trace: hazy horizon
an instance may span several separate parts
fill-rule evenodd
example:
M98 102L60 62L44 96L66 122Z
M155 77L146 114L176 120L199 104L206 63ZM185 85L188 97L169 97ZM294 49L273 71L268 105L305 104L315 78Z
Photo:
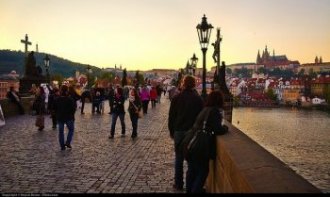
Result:
M51 0L46 2L39 0L0 0L0 48L19 51L24 51L24 46L20 41L27 33L32 44L28 50L35 50L35 45L38 44L40 52L51 54L79 63L88 64L102 68L121 66L129 70L170 69L177 69L185 66L194 53L199 58L198 67L202 67L202 54L199 43L196 28L204 14L214 27L212 31L210 44L207 53L207 70L215 65L212 58L213 48L211 44L216 38L216 28L220 27L223 40L221 44L221 61L225 61L227 65L237 63L255 62L258 51L262 52L267 44L270 54L285 55L291 60L298 60L301 64L314 62L314 58L322 56L323 62L330 62L330 0L292 0L288 1L280 0L237 0L233 1L225 0L206 0L201 2L196 0L169 0L165 1L153 0L127 0L117 1L111 0L77 1Z

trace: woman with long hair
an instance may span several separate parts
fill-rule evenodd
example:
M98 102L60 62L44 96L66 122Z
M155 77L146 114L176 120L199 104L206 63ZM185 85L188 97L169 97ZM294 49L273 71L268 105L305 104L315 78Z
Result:
M216 155L216 136L224 134L228 131L228 127L222 124L222 120L223 118L222 113L224 105L224 99L223 94L219 91L212 91L208 96L206 100L205 105L203 109L199 114L196 121L203 123L203 121L199 121L206 119L205 130L211 137L209 143L205 143L208 147L204 150L210 150L207 152L203 152L202 155L190 155L187 160L188 166L186 181L187 193L204 193L205 191L203 187L209 172L209 160L212 159L214 160ZM198 125L199 129L204 126Z
M142 103L138 94L137 90L133 88L130 92L129 95L129 103L128 110L132 124L132 128L133 128L131 137L133 138L133 139L137 137L137 129L138 125L139 111L140 111L142 107Z

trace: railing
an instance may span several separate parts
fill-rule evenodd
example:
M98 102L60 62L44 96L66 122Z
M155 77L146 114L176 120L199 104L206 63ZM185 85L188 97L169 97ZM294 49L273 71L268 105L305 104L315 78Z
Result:
M217 138L217 156L215 161L210 161L209 175L206 184L207 192L214 193L320 193L321 191L295 172L285 164L246 135L228 122L226 120L225 123L229 128L229 132L225 135L219 136Z
M7 99L4 99L0 100L1 107L5 118L16 115L20 114L19 113L19 111L17 105L11 102L11 101ZM26 113L29 113L31 110L32 100L33 102L34 97L22 97L21 99L21 103L23 106Z

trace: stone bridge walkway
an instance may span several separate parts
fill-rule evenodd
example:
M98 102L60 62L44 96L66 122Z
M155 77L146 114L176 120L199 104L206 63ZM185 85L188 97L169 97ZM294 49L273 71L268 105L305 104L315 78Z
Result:
M108 139L110 129L111 117L108 113L109 109L108 103L105 103L105 114L91 114L91 106L88 102L85 108L85 114L81 116L80 111L76 111L75 131L71 150L60 151L58 140L58 131L52 129L51 120L47 115L44 131L38 131L34 124L36 116L26 115L13 117L6 119L6 125L0 128L0 193L176 193L172 188L174 168L174 157L173 142L170 138L167 126L169 100L163 97L154 110L149 104L148 114L139 120L138 131L138 137L132 141L130 136L132 129L128 113L125 117L126 123L126 137L121 137L121 127L119 119L117 121L115 139Z

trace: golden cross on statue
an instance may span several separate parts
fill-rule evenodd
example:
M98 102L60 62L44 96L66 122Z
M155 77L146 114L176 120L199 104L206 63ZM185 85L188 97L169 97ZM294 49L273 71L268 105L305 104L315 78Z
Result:
M27 57L28 53L28 45L32 45L32 43L28 41L28 36L26 33L25 40L23 40L22 38L21 43L25 44L25 54Z

